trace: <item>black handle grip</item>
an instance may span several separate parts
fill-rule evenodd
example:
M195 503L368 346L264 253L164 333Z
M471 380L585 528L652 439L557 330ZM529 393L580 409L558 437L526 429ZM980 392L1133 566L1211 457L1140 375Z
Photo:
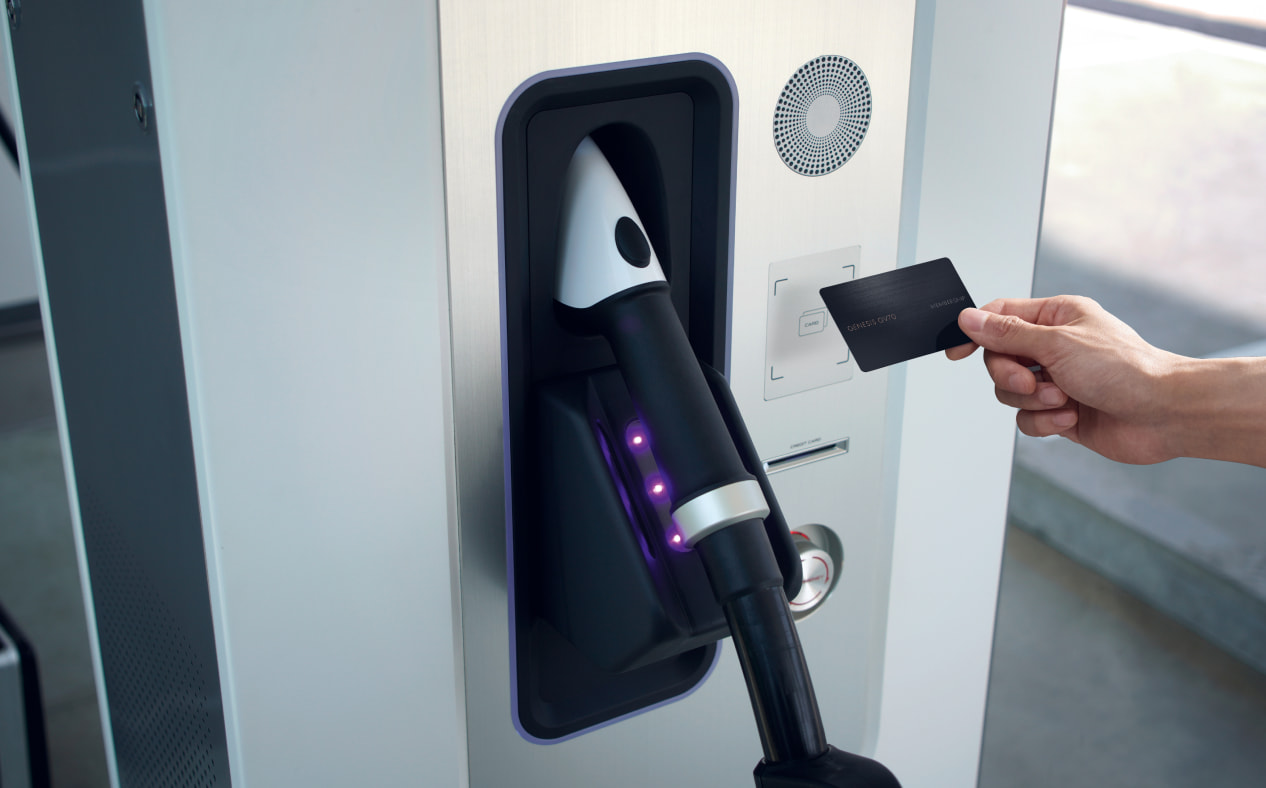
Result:
M590 308L588 318L607 339L651 438L654 454L667 480L674 505L730 483L754 479L745 467L669 297L667 283L659 283L628 292Z
M755 478L745 466L733 436L669 298L666 285L649 285L622 294L588 310L587 318L607 339L653 443L655 456L668 479L674 503L722 486ZM783 577L761 519L739 522L703 537L695 546L704 564L715 595L724 610L741 661L767 762L814 759L828 750L816 700L783 587Z

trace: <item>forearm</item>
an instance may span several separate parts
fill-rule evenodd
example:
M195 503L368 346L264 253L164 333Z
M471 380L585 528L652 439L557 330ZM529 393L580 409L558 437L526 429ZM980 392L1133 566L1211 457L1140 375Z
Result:
M1229 359L1183 359L1168 376L1168 422L1175 447L1182 456L1231 461L1266 467L1266 358L1233 358Z

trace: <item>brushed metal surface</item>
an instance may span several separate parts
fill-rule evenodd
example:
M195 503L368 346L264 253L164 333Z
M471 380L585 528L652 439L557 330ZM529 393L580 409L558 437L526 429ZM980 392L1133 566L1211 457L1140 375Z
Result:
M453 401L461 591L460 600L471 786L614 784L660 783L745 784L761 752L739 668L728 645L712 678L688 699L548 748L522 740L511 723L501 406L495 133L498 114L517 86L535 75L554 69L698 52L715 57L731 71L739 92L739 115L732 384L762 455L775 456L815 433L852 436L851 454L779 475L773 482L791 522L823 522L838 530L861 569L841 580L841 592L801 628L831 737L839 746L863 750L873 742L882 657L886 563L879 567L891 530L880 521L881 501L873 492L893 480L882 475L886 375L763 404L764 287L768 262L833 248L861 246L864 273L895 265L914 3L866 1L767 5L753 2L642 3L564 2L480 4L442 0L440 7L448 229ZM831 176L810 179L789 171L778 156L767 129L785 80L804 62L821 54L842 54L864 67L876 98L869 136L852 161Z
M673 522L679 529L687 546L692 546L705 536L730 525L756 518L764 519L771 513L759 484L752 479L712 490L683 503L673 511Z

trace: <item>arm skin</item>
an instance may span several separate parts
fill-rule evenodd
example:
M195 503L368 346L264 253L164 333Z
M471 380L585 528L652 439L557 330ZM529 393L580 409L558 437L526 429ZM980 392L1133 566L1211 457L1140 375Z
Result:
M986 368L995 384L998 401L1018 409L1017 425L1024 434L1034 436L1062 435L1115 461L1145 465L1183 456L1232 461L1266 467L1266 358L1196 359L1165 352L1145 342L1138 334L1091 299L1069 295L1041 299L1003 299L960 313L959 325L974 342L945 351L948 357L958 361L984 346Z

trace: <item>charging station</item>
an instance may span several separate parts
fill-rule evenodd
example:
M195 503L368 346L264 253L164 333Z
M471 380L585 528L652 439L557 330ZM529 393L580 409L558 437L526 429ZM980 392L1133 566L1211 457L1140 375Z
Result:
M678 321L747 477L766 504L762 520L830 744L884 762L905 785L973 785L980 742L1013 428L978 370L931 359L886 372L858 371L816 291L831 284L950 254L979 301L1028 291L1036 242L1062 5L859 1L798 4L543 2L441 2L368 8L22 3L6 34L66 462L113 784L749 785L763 745L727 620L697 554L674 541L685 507L659 451L673 436L657 426L612 339L575 328L559 290L572 159L591 147L610 167L632 206L614 241L634 269L653 256L666 284L663 318Z

